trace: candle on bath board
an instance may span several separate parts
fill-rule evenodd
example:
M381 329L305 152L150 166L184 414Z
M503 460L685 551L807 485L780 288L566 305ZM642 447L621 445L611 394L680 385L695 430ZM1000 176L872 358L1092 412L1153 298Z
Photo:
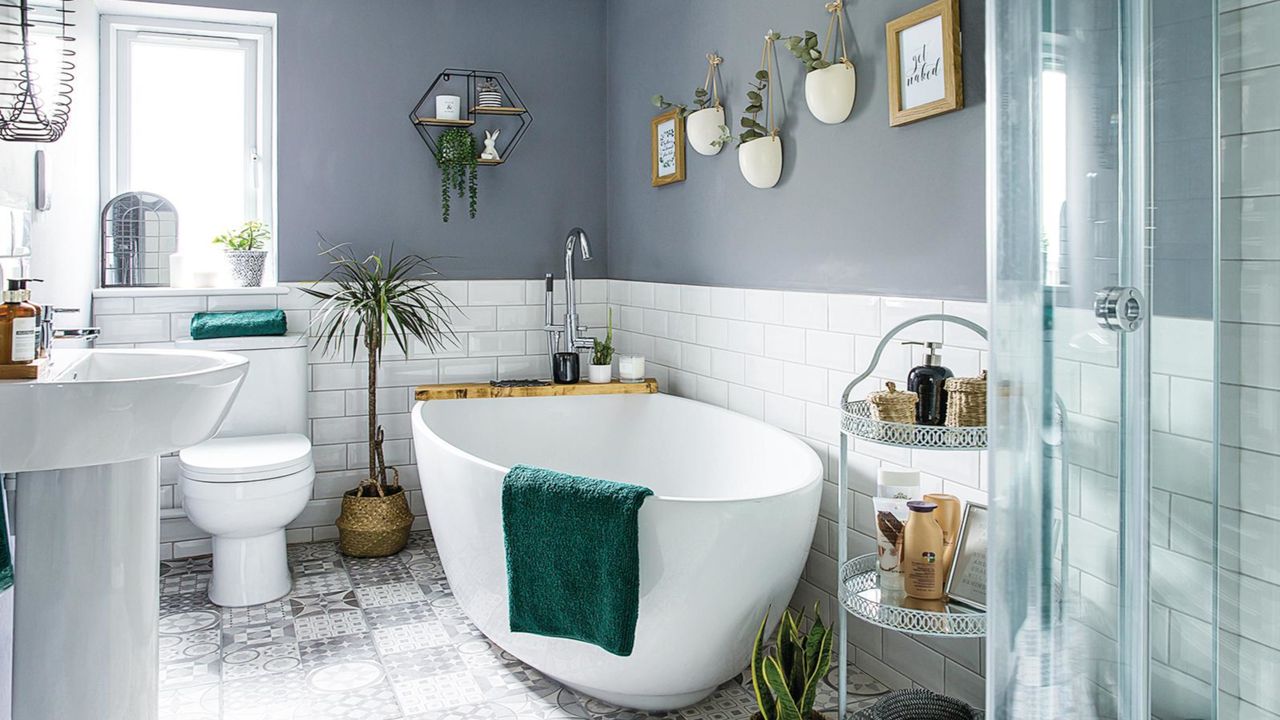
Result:
M641 355L620 355L618 368L620 380L626 383L635 383L642 382L645 377L645 358Z

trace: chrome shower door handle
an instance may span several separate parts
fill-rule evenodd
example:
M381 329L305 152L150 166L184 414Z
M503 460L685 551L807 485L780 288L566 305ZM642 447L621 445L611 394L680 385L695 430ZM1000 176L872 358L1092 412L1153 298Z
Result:
M1140 328L1145 319L1147 311L1146 301L1141 291L1134 287L1114 286L1101 289L1095 294L1094 307L1095 319L1100 327L1118 332L1131 333Z

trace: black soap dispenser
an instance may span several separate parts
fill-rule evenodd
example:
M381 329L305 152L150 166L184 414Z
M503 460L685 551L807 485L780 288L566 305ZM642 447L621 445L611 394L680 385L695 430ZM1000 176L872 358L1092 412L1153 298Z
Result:
M908 390L917 393L919 399L916 409L916 421L917 425L942 426L946 419L947 396L945 381L954 376L953 372L941 364L941 342L904 342L903 345L923 345L926 349L924 364L913 368L908 375Z

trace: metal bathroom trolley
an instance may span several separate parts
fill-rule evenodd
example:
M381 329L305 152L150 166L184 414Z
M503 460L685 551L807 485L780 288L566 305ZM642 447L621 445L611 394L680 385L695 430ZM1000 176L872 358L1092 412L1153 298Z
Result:
M849 527L848 508L848 455L850 438L909 449L956 451L978 451L987 448L987 428L924 426L875 421L868 400L848 400L852 389L873 374L887 345L906 328L925 322L941 322L959 325L987 339L987 331L975 322L949 314L927 314L902 322L882 337L867 368L847 385L841 397L840 464L838 475L837 518L841 541L837 543L838 592L842 610L839 622L839 719L847 718L848 667L848 613L877 626L911 634L944 637L983 637L986 633L986 612L948 601L932 608L911 607L898 596L885 597L880 590L876 554L849 559L846 535Z

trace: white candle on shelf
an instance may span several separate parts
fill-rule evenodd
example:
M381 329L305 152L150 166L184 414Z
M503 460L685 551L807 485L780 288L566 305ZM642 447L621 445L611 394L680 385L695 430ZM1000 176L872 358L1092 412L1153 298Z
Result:
M629 383L635 383L642 382L645 377L645 358L641 355L619 355L619 377L622 382Z

